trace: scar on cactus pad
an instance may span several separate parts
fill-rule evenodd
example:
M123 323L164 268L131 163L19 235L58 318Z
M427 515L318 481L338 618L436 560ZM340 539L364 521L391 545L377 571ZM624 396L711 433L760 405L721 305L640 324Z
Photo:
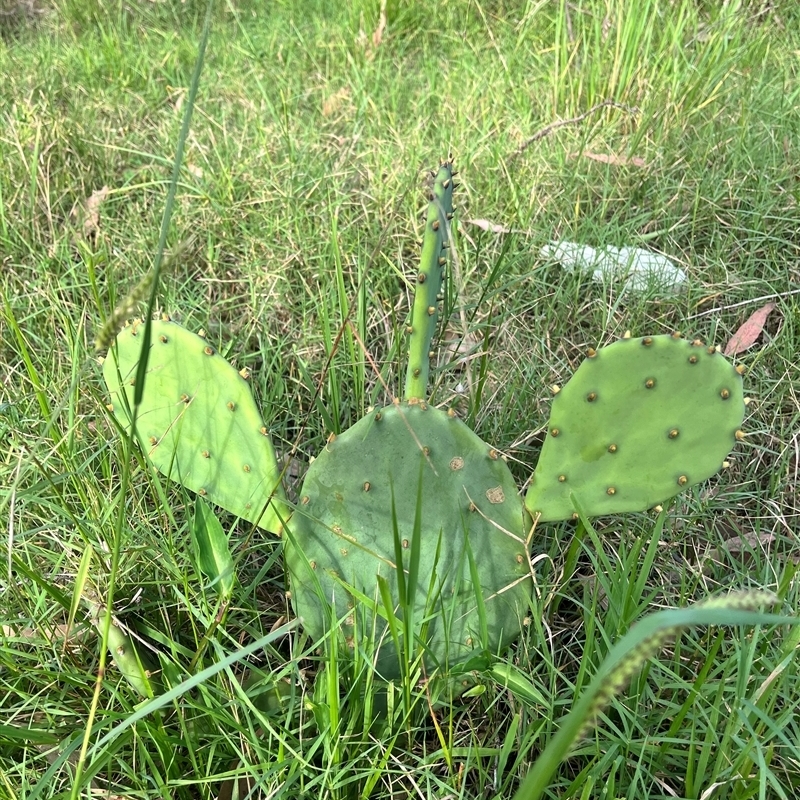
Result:
M158 471L241 517L282 536L293 607L312 639L321 642L332 630L343 649L374 641L377 671L388 680L401 675L409 654L421 653L426 669L447 669L481 651L498 652L518 635L530 610L531 578L526 544L534 523L573 518L577 502L589 515L642 511L715 474L740 433L744 410L741 375L716 349L672 335L629 338L591 352L554 400L547 435L524 505L504 459L450 411L436 408L426 400L431 346L437 328L439 295L447 266L453 211L454 169L449 159L432 174L419 269L413 274L414 302L408 327L408 364L403 401L371 412L347 431L331 439L307 470L296 509L285 500L274 450L246 380L202 338L167 320L153 320L147 375L137 421L140 445ZM128 427L141 341L136 323L121 331L103 366L114 415Z

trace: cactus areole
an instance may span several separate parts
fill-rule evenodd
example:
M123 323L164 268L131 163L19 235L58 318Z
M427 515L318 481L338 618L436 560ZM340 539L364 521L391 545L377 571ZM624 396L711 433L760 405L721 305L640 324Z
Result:
M369 656L384 679L397 678L413 663L446 671L478 652L498 652L518 635L529 613L532 583L526 542L533 522L570 519L578 505L590 515L644 510L713 475L741 433L744 405L740 375L716 349L668 335L627 339L593 351L554 399L543 449L523 505L504 459L452 413L427 404L430 350L440 312L437 304L448 256L453 212L454 165L447 159L432 176L419 271L412 277L415 295L408 328L408 364L403 401L371 412L343 434L332 438L310 466L295 509L286 502L273 446L245 378L200 337L169 321L155 320L137 429L142 448L158 471L239 516L282 536L293 606L312 639ZM110 409L123 426L129 426L142 338L135 323L119 333L102 370L111 395Z

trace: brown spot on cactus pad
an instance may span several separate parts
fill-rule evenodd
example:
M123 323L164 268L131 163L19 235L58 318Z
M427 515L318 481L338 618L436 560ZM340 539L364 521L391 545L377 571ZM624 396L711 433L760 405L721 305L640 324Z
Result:
M490 503L495 504L499 504L505 502L505 495L502 486L498 486L490 489L485 492L486 496Z

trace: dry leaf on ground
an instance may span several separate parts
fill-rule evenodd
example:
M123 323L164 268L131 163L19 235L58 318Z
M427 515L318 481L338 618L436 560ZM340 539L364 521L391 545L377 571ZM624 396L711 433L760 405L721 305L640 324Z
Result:
M582 157L602 163L620 166L628 166L645 167L646 163L643 158L634 156L632 157L620 156L612 154L596 153L588 151L580 153L574 153L570 154L570 158L575 158Z
M86 202L86 213L83 223L83 230L84 236L88 239L96 235L99 230L100 218L100 206L107 196L109 192L108 186L103 186L102 188L93 192Z
M382 42L387 23L387 0L382 0L380 8L380 13L378 25L372 35L372 43L374 48L377 48Z
M478 219L467 219L463 221L468 224L473 225L485 231L500 234L516 233L525 234L526 232L521 230L509 228L505 226L495 223L485 219L480 218Z
M768 532L762 532L750 531L748 532L742 532L727 539L722 542L722 547L730 553L735 553L746 552L750 550L765 549L774 543L776 537L774 533Z
M724 350L726 356L736 355L745 351L755 344L762 332L768 316L775 307L775 302L769 302L752 314L739 328L728 342Z

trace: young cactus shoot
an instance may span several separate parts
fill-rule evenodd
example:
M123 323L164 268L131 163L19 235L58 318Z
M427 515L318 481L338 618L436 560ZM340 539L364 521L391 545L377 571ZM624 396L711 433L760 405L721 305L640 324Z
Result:
M408 361L405 389L405 399L425 399L427 395L431 344L438 325L439 315L438 305L447 258L447 250L450 244L450 226L453 215L452 199L455 174L452 159L442 163L433 177L433 184L429 197L419 270L415 278L415 290L409 334Z

